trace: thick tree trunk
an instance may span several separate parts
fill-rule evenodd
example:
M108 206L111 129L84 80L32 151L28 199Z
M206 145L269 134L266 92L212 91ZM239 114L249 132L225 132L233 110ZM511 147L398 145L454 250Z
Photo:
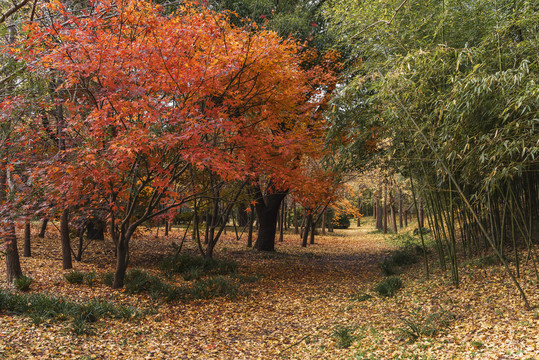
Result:
M24 234L24 243L23 256L26 257L31 257L31 226L30 221L26 221L25 223Z
M382 230L383 228L383 220L382 207L380 204L380 199L378 198L377 197L375 206L376 208L376 225L378 230Z
M311 228L312 218L313 218L312 214L309 210L305 210L308 212L306 219L306 222L305 227L303 231L302 242L302 247L306 247L307 246L309 231Z
M20 262L17 245L17 241L14 221L9 218L6 222L5 248L6 260L6 271L7 279L8 283L12 283L18 277L22 276L22 272Z
M255 206L257 214L259 227L258 236L254 248L260 251L275 251L275 239L277 223L277 218L281 203L287 194L288 193L273 193L262 197L259 191L259 198L258 198Z
M69 226L69 210L65 208L62 213L60 225L61 238L62 254L62 264L64 270L72 268L71 247L70 241Z
M43 238L45 237L47 226L49 219L50 218L44 218L42 222L42 223L41 227L40 232L38 235L38 237Z
M111 286L115 289L123 288L129 257L129 251L128 242L124 237L118 242L117 250L116 265L116 269L114 277L113 286Z

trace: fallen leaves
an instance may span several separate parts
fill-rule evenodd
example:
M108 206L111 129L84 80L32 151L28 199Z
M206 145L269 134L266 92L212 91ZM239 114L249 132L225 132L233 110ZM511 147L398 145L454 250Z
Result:
M49 322L36 326L27 318L0 311L0 358L19 358L174 359L352 359L449 359L453 358L508 359L527 359L539 356L539 312L524 310L510 283L496 266L484 269L462 268L462 287L456 290L451 284L450 276L436 269L429 280L425 280L420 263L401 275L405 286L391 298L382 298L374 293L373 288L383 277L377 263L390 249L379 234L370 234L368 226L358 229L342 230L333 235L317 237L316 244L301 249L299 236L287 235L274 254L261 253L246 249L244 243L227 236L221 243L216 256L236 260L243 275L259 274L259 281L247 284L249 295L233 300L225 298L172 303L154 300L145 295L130 295L110 289L99 282L92 287L67 284L62 275L58 241L50 238L43 240L33 239L35 257L22 259L25 273L36 279L30 290L58 294L74 300L86 300L99 297L148 312L142 319L126 322L107 318L95 324L96 336L75 336L62 324ZM404 318L414 321L412 311L418 311L417 321L428 321L430 314L441 313L441 308L452 315L448 325L432 336L421 336L412 344L399 333ZM154 263L170 251L171 238L156 240L150 233L135 239L133 245L133 267L144 265L148 271L157 271L148 254L152 254ZM89 247L85 261L76 265L77 270L102 272L111 269L106 242ZM339 348L334 333L338 327L349 329L353 341L348 348ZM534 304L539 303L539 296L530 282L523 281ZM358 301L356 294L372 296ZM186 250L193 250L195 245L189 244Z

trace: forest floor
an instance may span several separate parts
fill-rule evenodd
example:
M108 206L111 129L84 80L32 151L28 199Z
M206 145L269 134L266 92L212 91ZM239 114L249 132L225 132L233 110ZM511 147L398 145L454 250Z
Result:
M99 281L94 286L69 284L63 277L58 231L52 226L46 239L32 238L33 257L20 259L24 273L34 279L29 293L45 293L79 302L97 298L134 307L143 314L130 320L102 319L92 324L92 331L79 335L73 333L69 322L49 318L38 324L30 317L0 309L0 359L64 358L83 359L422 359L539 359L539 308L525 310L516 290L500 266L470 262L462 266L460 289L452 286L450 274L434 266L430 278L426 279L423 264L417 263L401 271L404 286L392 297L382 297L373 290L385 277L378 264L396 247L389 237L377 232L368 224L315 238L317 243L301 249L298 235L288 234L276 245L277 253L259 253L246 248L244 241L237 242L230 234L218 244L216 257L237 261L239 274L258 280L242 284L243 293L238 297L169 302L142 294L132 294L112 289ZM159 259L172 252L171 244L182 235L174 231L169 237L156 239L154 233L140 233L132 245L131 268L144 268L155 274L161 274L155 264ZM113 269L112 245L102 242L92 242L81 261L73 265L80 271L102 274ZM539 290L532 267L530 263L521 270L522 285L532 305L539 305ZM186 251L194 250L193 244L186 243ZM7 283L3 279L0 288L7 289Z

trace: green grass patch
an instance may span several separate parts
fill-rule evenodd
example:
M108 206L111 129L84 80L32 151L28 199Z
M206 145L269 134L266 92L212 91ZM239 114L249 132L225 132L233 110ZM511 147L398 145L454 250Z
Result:
M333 339L334 337L336 347L341 349L350 347L357 338L353 335L354 328L346 326L337 326L332 333Z
M128 319L138 316L138 312L132 308L118 305L101 299L96 299L82 303L70 301L63 298L41 293L27 294L17 294L5 291L0 289L0 311L8 311L13 313L30 317L33 322L38 325L46 319L62 322L67 321L72 321L72 329L75 334L87 334L91 333L89 324L94 323L103 318Z
M24 275L21 276L15 279L14 284L17 289L21 291L28 291L30 287L33 282L33 279Z
M235 262L224 259L205 258L188 254L181 254L164 258L159 265L160 269L168 276L172 276L180 273L184 279L188 281L196 280L208 275L234 275L237 271L237 265Z
M391 276L378 283L374 290L380 295L386 297L391 297L395 295L396 291L403 287L403 283L400 277L396 276Z

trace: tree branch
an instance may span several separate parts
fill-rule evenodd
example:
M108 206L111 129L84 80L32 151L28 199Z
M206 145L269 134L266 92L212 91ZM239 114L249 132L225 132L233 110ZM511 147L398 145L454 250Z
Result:
M14 5L3 14L0 17L0 24L4 22L7 18L19 10L23 7L28 3L31 1L29 0L23 0L18 4L14 2Z

